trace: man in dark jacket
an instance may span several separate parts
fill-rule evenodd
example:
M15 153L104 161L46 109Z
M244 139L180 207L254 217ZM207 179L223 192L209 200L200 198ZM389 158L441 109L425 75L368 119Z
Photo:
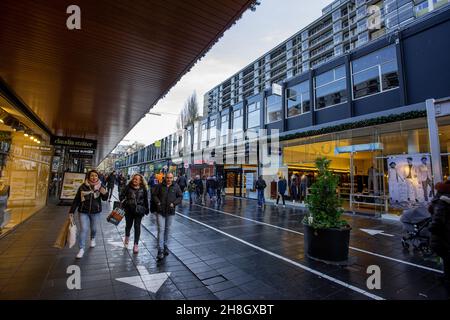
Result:
M187 186L187 180L185 176L186 175L180 175L177 180L177 184L178 184L182 192L184 192Z
M432 201L432 221L429 229L432 235L431 238L431 247L436 254L442 258L444 270L444 279L447 289L450 290L450 180L448 180L444 183L438 183L436 186L437 193L435 197Z
M169 233L169 229L175 214L175 207L182 202L182 192L179 186L173 182L173 173L166 173L165 181L157 186L152 194L153 200L157 207L157 229L158 251L157 260L162 260L169 252L167 246Z
M278 205L280 197L282 198L283 203L283 207L285 207L285 194L287 187L287 183L286 179L282 176L280 176L277 185L278 190L278 194L276 202L276 205Z
M255 188L257 189L258 195L258 206L261 207L265 202L264 194L264 190L267 186L265 181L262 176L259 176L257 182L256 180Z
M198 174L195 178L194 182L196 186L196 202L197 204L201 204L202 202L202 197L204 189L203 188L203 184L202 180L201 180L199 175Z

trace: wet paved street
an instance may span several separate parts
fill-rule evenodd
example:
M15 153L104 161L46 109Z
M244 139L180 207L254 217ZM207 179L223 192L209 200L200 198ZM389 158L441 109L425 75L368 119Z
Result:
M269 206L260 210L254 200L227 198L223 205L206 207L185 203L177 209L178 213L173 224L169 247L171 253L163 262L156 262L156 232L155 217L151 215L143 219L143 228L139 254L134 255L131 249L124 249L122 243L125 225L123 221L118 227L106 222L106 215L110 211L106 202L96 247L88 250L83 259L75 260L77 246L60 250L52 247L58 231L65 219L68 207L49 205L12 233L0 239L0 299L238 299L446 299L447 294L440 282L441 266L432 258L426 259L416 252L405 252L401 245L401 226L399 222L356 216L346 216L352 227L350 257L351 265L346 267L329 265L306 258L303 249L303 228L301 222L303 212L298 209ZM81 270L81 290L69 290L66 283L68 275L66 271L69 265L79 265ZM369 290L366 285L368 275L366 271L371 264L381 267L381 290ZM384 234L370 235L359 228L383 230Z

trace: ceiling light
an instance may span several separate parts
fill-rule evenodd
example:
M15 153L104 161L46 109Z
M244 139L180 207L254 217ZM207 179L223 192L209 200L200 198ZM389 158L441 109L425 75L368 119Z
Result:
M24 132L24 136L27 137L30 135L26 132Z

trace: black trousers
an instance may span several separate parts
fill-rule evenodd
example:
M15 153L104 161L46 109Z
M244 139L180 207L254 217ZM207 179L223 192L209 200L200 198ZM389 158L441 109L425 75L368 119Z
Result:
M108 200L111 199L114 188L114 185L110 186L112 185L108 185L107 188L108 193L109 197L108 195Z
M281 194L282 202L283 200L283 205L285 205L285 195L283 194ZM280 203L279 202L280 196L280 194L278 194L276 204Z
M125 233L126 237L130 236L131 229L134 224L134 244L138 244L139 242L141 230L141 226L142 216L134 214L126 214L125 217L126 224Z

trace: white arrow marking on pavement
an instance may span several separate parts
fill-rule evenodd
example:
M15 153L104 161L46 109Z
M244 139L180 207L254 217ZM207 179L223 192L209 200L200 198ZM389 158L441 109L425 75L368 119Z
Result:
M369 229L364 229L360 228L360 230L367 233L371 235L375 235L379 234L391 237L394 237L394 235L389 234L383 232L385 231L381 230Z
M140 275L136 276L122 278L118 278L115 280L125 283L153 293L159 292L158 291L170 275L170 272L164 273L150 274L147 269L143 266L137 266L138 271Z

